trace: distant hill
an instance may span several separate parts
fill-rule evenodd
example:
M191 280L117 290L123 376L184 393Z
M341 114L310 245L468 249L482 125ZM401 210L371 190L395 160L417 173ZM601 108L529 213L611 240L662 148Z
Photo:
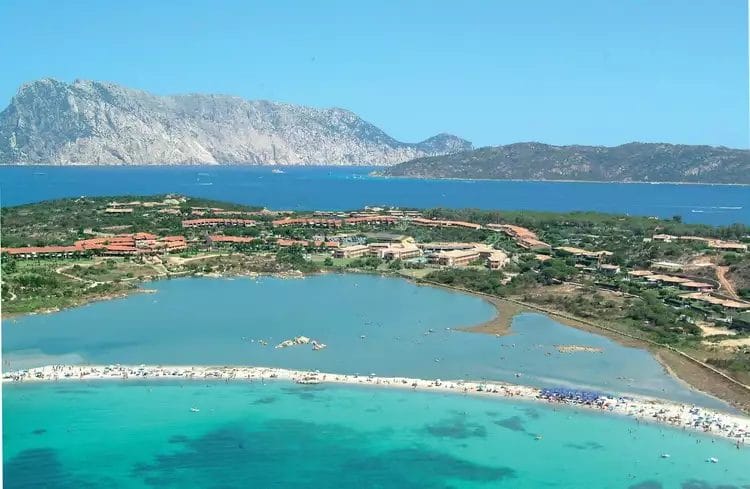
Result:
M613 147L589 146L556 146L532 142L493 147L488 147L441 156L417 158L380 171L380 175L432 178L555 180L581 180L585 181L731 183L750 184L750 151L720 147L664 144L658 143L631 143Z
M389 165L423 156L444 154L473 148L469 141L447 134L440 134L419 143L404 143L396 140L350 111L337 108L323 109L229 96L192 94L171 96L158 96L109 83L80 80L70 84L51 79L43 79L23 85L5 110L0 113L0 164L223 164L312 164Z

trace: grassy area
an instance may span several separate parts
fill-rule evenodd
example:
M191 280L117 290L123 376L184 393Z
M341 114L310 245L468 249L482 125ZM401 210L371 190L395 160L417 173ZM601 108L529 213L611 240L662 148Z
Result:
M53 310L69 307L106 296L122 294L132 290L132 285L111 282L96 285L84 280L78 280L61 274L55 271L62 267L71 266L70 261L56 260L33 260L9 266L3 262L3 283L2 292L3 314L20 314L44 310Z

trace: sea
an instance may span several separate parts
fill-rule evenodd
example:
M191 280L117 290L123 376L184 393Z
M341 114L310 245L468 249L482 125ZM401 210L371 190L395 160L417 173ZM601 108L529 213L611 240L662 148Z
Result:
M266 487L466 488L485 487L531 488L728 489L750 487L750 451L722 440L615 416L524 401L339 385L302 386L285 382L169 381L67 382L3 386L3 474L7 488L227 488ZM347 373L503 380L541 386L572 386L598 391L651 395L731 411L723 402L694 391L667 374L648 352L619 345L603 337L571 328L538 313L517 316L508 335L498 337L459 330L492 319L495 308L479 298L387 277L330 274L302 279L198 278L167 280L144 285L154 291L50 314L19 317L3 321L3 370L50 363L173 363L266 365ZM749 187L729 186L414 180L371 177L369 168L285 168L282 174L260 167L0 167L0 199L5 207L55 198L101 195L176 193L283 209L351 209L367 205L471 207L490 209L593 210L659 217L681 216L684 221L713 224L750 223ZM276 343L301 334L329 345L319 352L303 346L275 350ZM559 353L557 343L601 347L601 353Z
M108 195L173 193L290 210L341 210L361 208L365 206L443 207L515 210L569 211L584 210L668 218L678 215L686 222L725 225L735 223L750 224L750 186L660 184L463 180L443 180L370 177L374 167L285 167L282 173L274 173L270 167L246 166L207 166L174 167L156 166L116 167L0 166L0 199L3 206L24 204L53 198Z
M614 416L542 404L393 389L338 385L302 386L285 382L250 383L145 381L5 385L3 397L4 431L4 471L6 488L139 488L211 489L240 488L515 488L741 489L750 485L747 449L739 450L727 441ZM713 456L719 463L707 462Z

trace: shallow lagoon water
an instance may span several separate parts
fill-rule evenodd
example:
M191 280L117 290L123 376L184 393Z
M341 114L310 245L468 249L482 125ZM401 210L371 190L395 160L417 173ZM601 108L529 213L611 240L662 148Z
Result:
M3 323L4 369L14 369L50 363L149 364L257 365L336 372L424 378L501 380L539 386L579 386L611 392L642 394L726 409L726 404L694 391L669 375L647 351L624 347L606 338L566 326L540 314L522 314L514 320L511 334L501 337L457 331L458 327L476 325L495 317L494 307L478 297L414 284L406 280L368 275L332 274L292 280L266 277L258 280L194 278L155 282L147 286L158 291L153 294L137 294L124 299L96 303L50 315L27 316ZM304 334L329 346L323 350L314 352L309 345L278 349L272 347L285 339ZM603 348L603 353L559 353L554 344L578 344Z
M614 416L534 403L405 390L334 385L306 386L280 382L131 381L65 382L4 386L4 471L6 487L86 488L99 487L130 489L142 488L347 487L380 488L560 488L739 489L750 485L750 452L725 441ZM710 456L720 459L718 464L705 462Z

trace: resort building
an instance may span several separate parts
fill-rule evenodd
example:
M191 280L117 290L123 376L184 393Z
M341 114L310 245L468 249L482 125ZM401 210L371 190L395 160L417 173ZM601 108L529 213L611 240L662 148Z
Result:
M710 248L728 251L744 252L748 250L748 245L746 244L735 241L727 241L719 239L696 236L676 236L665 234L657 234L652 236L653 241L671 242L676 240L691 241L697 241L705 243Z
M654 274L655 273L649 270L631 270L633 271L628 271L627 274L632 277L641 278L646 277Z
M112 236L108 236L79 240L72 245L60 246L27 247L15 248L3 248L2 252L21 259L46 258L66 258L83 256L89 254L100 254L114 256L138 255L177 251L186 249L187 245L185 237L181 236L169 236L162 238L150 233L135 233Z
M209 247L225 245L243 245L250 244L258 239L254 237L236 236L215 235L211 235L206 238L206 243Z
M480 259L479 251L473 248L466 250L453 250L440 252L433 256L431 261L441 266L456 267L467 265L472 262Z
M710 240L707 245L711 248L718 249L723 251L746 252L748 249L748 245L741 243L732 241L714 240Z
M598 251L589 251L584 249L566 246L555 247L555 251L563 255L568 255L573 256L576 260L591 261L599 261L606 257L613 256L612 252L604 250Z
M430 242L426 243L419 243L416 245L426 253L431 253L443 251L462 250L473 249L476 245L473 243L451 242Z
M504 233L510 237L521 247L525 249L536 251L549 250L552 246L540 240L539 239L535 232L523 227L509 224L488 224L487 228Z
M652 262L651 269L671 271L673 272L680 271L684 268L682 264L673 262L663 261Z
M342 223L341 219L319 218L285 218L272 221L272 226L275 227L298 226L322 227L331 228L340 227Z
M204 218L200 219L183 220L181 225L185 228L217 227L221 226L236 227L251 227L257 224L256 220L229 218Z
M489 269L493 270L497 270L503 268L508 264L510 260L508 256L504 252L497 250L491 252L487 258L486 265Z
M726 299L719 298L703 292L695 292L681 295L680 297L687 300L699 302L707 304L720 306L726 308L736 310L746 310L750 309L750 303Z
M414 225L432 227L457 227L476 230L481 229L482 225L463 221L444 220L421 218L423 217L417 217L409 220L408 222Z
M394 224L399 221L396 217L379 215L370 215L372 216L352 217L346 218L343 220L346 225L360 225L364 224L381 225L390 225Z
M46 258L67 258L79 255L86 251L82 248L77 246L44 246L42 247L30 247L8 248L2 248L0 251L16 258L23 259Z
M414 243L407 241L397 243L373 243L369 245L369 254L385 260L392 260L399 259L404 260L421 256L422 252Z
M620 266L616 265L608 264L599 264L598 267L599 271L606 275L617 275L621 270Z
M347 246L337 249L333 251L333 258L356 258L367 255L370 250L369 246L365 245L353 245L351 246Z
M167 252L182 251L187 249L187 239L183 236L167 236L160 239L159 242L163 242Z
M680 288L692 291L706 292L710 292L714 291L715 287L713 284L697 281L689 281L687 282L683 282L679 284Z

